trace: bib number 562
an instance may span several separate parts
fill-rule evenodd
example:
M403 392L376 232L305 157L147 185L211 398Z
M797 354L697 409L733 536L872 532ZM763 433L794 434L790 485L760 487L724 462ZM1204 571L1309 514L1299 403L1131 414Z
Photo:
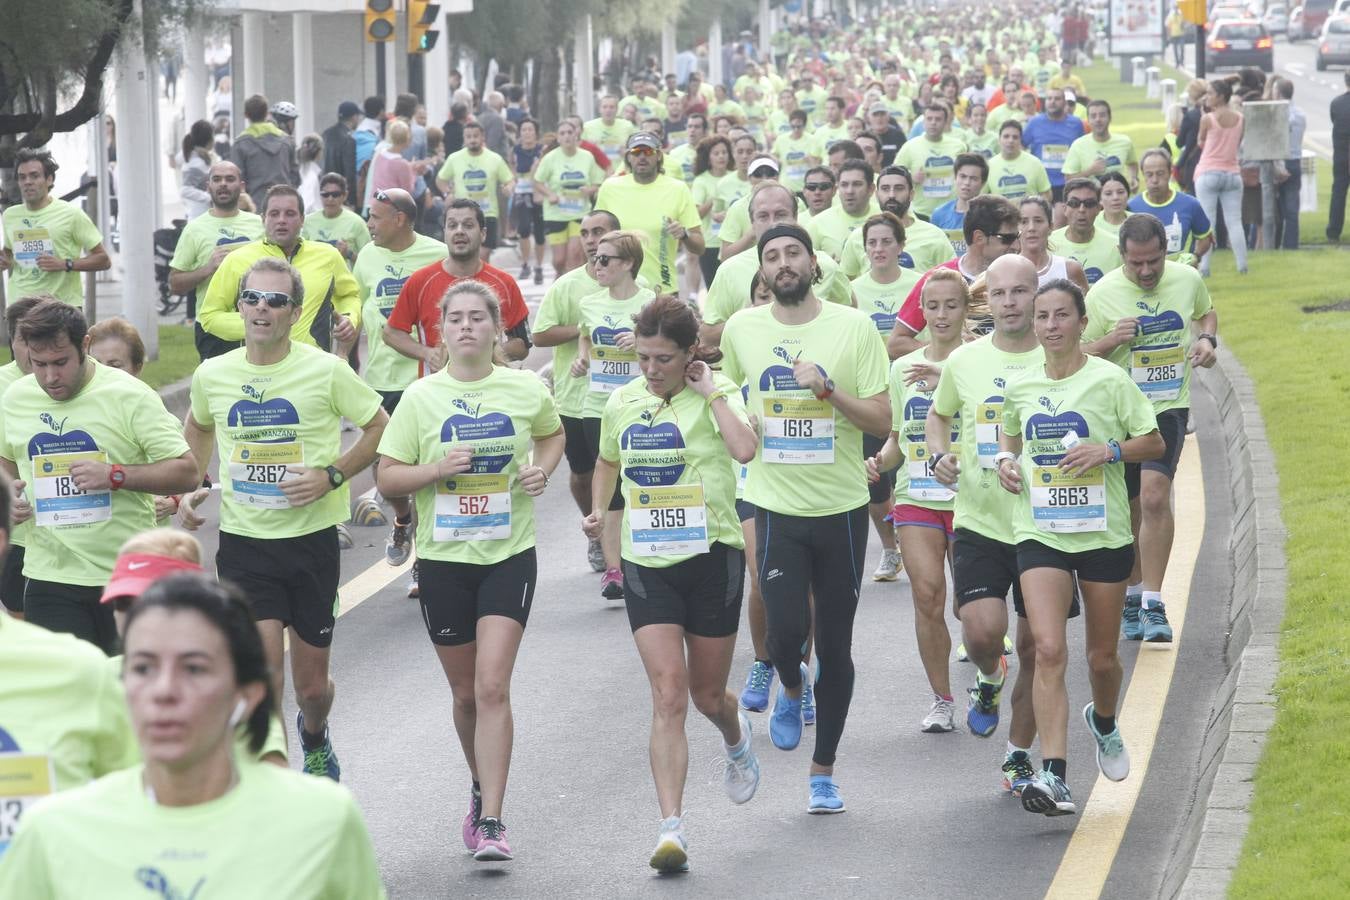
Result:
M489 504L489 498L485 495L461 495L459 498L459 513L462 515L481 515L488 512Z

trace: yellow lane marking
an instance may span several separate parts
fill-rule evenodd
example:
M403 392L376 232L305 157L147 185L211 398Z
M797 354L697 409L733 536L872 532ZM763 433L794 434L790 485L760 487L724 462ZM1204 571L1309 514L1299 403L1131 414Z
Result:
M1204 533L1205 509L1203 474L1197 441L1189 441L1184 448L1174 484L1176 519L1175 538L1163 590L1174 637L1172 645L1140 643L1138 657L1117 719L1131 756L1131 775L1121 783L1098 777L1046 896L1047 900L1080 900L1098 897L1102 891L1124 835L1148 769L1180 647L1193 575ZM1070 728L1080 718L1070 711Z

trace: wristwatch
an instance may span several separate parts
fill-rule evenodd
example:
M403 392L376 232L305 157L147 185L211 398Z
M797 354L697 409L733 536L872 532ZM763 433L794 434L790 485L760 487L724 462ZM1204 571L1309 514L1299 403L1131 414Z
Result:
M116 491L121 489L124 485L126 478L126 473L124 467L119 464L114 464L110 466L109 479L111 490Z
M334 465L330 465L326 467L326 471L331 488L335 490L340 487L345 481L345 476L341 470Z
M65 271L69 272L73 271L73 258L66 258L65 263Z
M835 383L831 378L827 377L824 383L824 389L822 393L816 395L817 400L827 400L834 392L836 387Z
M1201 333L1197 338L1197 340L1205 339L1209 341L1214 349L1217 350L1219 345L1216 335L1209 333Z

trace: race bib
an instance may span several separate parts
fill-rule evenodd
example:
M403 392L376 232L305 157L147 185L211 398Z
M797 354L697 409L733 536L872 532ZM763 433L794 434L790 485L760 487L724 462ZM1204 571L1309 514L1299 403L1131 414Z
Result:
M517 179L513 191L515 195L529 194L533 194L533 182L528 176L529 172L517 173Z
M437 483L433 532L433 539L438 542L499 540L511 537L511 499L507 474L462 474Z
M637 377L639 369L635 350L624 350L617 347L593 345L591 352L589 368L589 386L591 391L596 392L611 393Z
M938 481L935 476L930 454L925 443L921 440L906 443L908 482L908 494L911 499L932 502L944 502L952 500L956 493Z
M303 446L298 442L289 441L280 443L240 442L235 445L228 470L232 491L232 500L242 505L272 509L286 509L292 506L281 489L282 482L299 477L287 471L290 466L303 466Z
M1042 146L1042 154L1041 158L1045 167L1060 169L1065 161L1069 149L1069 145L1051 144L1046 144Z
M1001 425L1002 401L982 403L978 405L975 429L979 467L986 469L995 469L994 457L999 451L999 442L1001 434Z
M951 195L954 185L954 178L947 169L948 174L941 175L931 174L927 175L922 185L922 191L925 197L944 198Z
M1180 395L1184 375L1185 357L1183 349L1178 345L1168 345L1160 347L1132 349L1131 354L1131 377L1150 401L1168 401L1177 399Z
M36 524L41 527L56 527L93 524L111 520L111 491L85 491L76 487L70 474L70 466L80 461L93 461L107 465L107 454L101 450L33 456L32 461L34 483L34 515Z
M15 231L13 251L15 264L21 267L32 269L37 268L37 258L44 255L55 256L54 242L46 228L19 229Z
M833 407L823 400L776 397L764 397L763 404L761 458L765 463L788 464L830 464L834 462L835 419Z
M703 489L699 484L633 488L629 489L628 518L633 552L640 556L681 556L705 553L709 550Z
M0 754L0 858L4 854L18 827L24 813L39 801L55 792L54 768L49 756L9 752Z
M559 194L558 211L570 217L580 217L586 212L585 200L579 190L564 189Z
M1033 466L1031 470L1031 483L1030 496L1033 521L1039 530L1058 533L1099 532L1107 529L1104 468L1100 467L1086 473L1068 474L1056 466Z
M1176 216L1174 215L1172 222L1164 227L1167 240L1167 253L1170 255L1180 253L1182 245L1182 227Z

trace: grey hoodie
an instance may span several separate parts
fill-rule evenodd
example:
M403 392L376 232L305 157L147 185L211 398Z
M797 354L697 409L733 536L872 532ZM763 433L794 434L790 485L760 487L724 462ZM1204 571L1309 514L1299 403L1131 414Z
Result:
M275 184L299 185L299 179L293 139L270 121L249 125L236 140L231 152L232 160L239 167L248 192L259 212L268 189Z

